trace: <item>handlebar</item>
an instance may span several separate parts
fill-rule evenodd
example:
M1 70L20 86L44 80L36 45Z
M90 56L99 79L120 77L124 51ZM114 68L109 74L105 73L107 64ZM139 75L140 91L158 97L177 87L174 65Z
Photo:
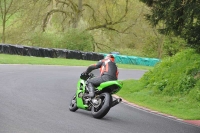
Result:
M86 80L94 77L94 74L92 73L88 73L90 74L81 74L80 78L84 80Z

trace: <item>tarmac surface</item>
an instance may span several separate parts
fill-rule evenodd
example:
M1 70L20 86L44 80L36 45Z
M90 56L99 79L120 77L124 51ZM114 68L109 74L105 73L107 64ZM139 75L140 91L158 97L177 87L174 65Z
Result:
M79 78L80 73L84 72L87 67L77 67L55 66L24 65L0 65L0 133L81 133L89 133L87 132L100 133L104 132L111 133L184 133L200 133L200 127L195 124L192 124L183 120L163 114L159 114L159 112L149 110L128 102L124 100L122 103L112 108L102 120L94 119L89 111L79 109L75 112L69 111L68 106L71 98L76 90L76 84ZM119 79L138 79L146 72L139 70L130 70L120 69Z

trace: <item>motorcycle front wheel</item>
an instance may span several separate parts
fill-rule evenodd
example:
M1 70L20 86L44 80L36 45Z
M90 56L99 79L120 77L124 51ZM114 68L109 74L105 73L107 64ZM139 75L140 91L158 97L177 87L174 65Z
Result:
M78 108L76 102L76 93L72 98L70 102L69 109L70 111L75 112Z
M99 95L98 98L100 102L98 106L93 106L91 110L93 117L99 119L103 118L109 111L111 106L111 101L112 99L110 94L108 93L103 93Z

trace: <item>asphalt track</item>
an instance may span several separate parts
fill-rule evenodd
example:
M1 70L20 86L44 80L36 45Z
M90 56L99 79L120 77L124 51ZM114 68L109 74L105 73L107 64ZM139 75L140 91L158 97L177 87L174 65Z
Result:
M18 65L0 65L0 133L104 133L102 132L111 133L200 133L200 127L186 123L182 121L156 114L136 108L128 104L122 103L112 108L108 114L103 119L99 120L93 118L89 111L79 110L75 112L70 112L68 109L69 101L76 90L76 83L79 78L80 73L84 71L87 67L77 67L55 66ZM120 69L119 79L139 79L146 71Z

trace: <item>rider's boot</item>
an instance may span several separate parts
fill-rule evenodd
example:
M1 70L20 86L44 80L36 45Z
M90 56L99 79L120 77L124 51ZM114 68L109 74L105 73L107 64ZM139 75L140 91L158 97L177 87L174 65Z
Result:
M94 85L90 83L89 84L88 82L87 87L89 91L89 94L84 94L83 98L84 97L85 98L90 97L88 98L93 98L95 96L94 89Z

